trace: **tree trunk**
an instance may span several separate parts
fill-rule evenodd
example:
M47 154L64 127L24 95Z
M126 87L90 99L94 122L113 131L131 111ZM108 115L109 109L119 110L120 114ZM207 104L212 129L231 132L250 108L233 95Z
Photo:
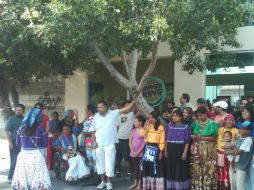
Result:
M10 85L9 90L9 98L11 106L13 109L19 104L19 96L17 91L15 85L11 84L13 85Z
M143 115L144 117L148 118L150 112L153 111L153 108L147 103L142 94L140 94L135 101L136 107L137 105L138 113Z
M155 41L152 52L152 57L149 65L142 77L139 83L137 82L136 78L136 74L138 59L138 52L135 48L131 53L130 59L131 60L127 61L126 56L126 52L124 51L123 50L122 59L125 72L126 70L127 78L123 76L120 72L118 72L112 64L110 60L104 55L100 48L96 47L94 47L95 54L96 54L101 63L113 78L121 85L125 88L131 93L137 107L139 113L147 117L152 110L153 112L153 108L147 103L142 94L142 90L146 82L147 78L151 75L155 68L157 61L157 55L158 51L159 41Z
M13 113L12 108L9 99L9 86L8 82L5 78L1 77L0 78L0 111L0 128L4 128L5 122L6 124L7 119L13 115L14 115L14 111Z

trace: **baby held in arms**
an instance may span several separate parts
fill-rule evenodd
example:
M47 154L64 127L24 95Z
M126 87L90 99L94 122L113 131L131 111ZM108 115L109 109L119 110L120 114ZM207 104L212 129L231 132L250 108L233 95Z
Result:
M236 148L236 144L235 140L232 136L232 135L231 131L225 131L223 135L223 143L222 148L224 151L233 150ZM234 168L234 162L238 162L239 160L239 155L227 155L227 157L229 161L232 168Z

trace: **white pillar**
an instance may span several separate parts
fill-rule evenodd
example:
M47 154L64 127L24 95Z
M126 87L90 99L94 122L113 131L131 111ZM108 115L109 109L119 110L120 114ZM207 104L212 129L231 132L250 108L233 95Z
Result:
M88 105L89 101L89 82L88 73L87 71L83 72L83 71L78 70L74 72L73 76L65 80L65 109L77 109L79 112L79 120L80 122L83 121L86 115L86 106Z
M182 64L178 62L175 62L174 65L174 100L177 106L178 105L179 106L180 105L179 101L182 93L188 93L190 96L190 102L194 107L196 104L196 100L199 98L205 98L205 94L206 80L205 72L203 73L195 73L192 75L191 75L184 71L182 71Z

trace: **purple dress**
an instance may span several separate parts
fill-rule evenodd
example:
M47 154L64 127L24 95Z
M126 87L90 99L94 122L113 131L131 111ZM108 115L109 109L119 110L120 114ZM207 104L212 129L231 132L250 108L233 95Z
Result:
M166 186L167 184L167 189L174 190L186 190L190 188L190 153L188 150L187 158L184 160L181 159L183 153L185 148L185 145L190 143L191 141L191 131L190 127L186 124L181 123L177 125L174 123L170 122L168 126L166 135L167 147L167 181Z
M45 160L39 148L46 148L48 143L48 135L42 126L38 125L34 130L33 136L29 137L25 135L25 127L21 126L17 133L16 145L21 147L21 151L18 156L17 160L17 164L15 169L14 176L12 182L12 190L29 189L38 189L51 190L53 189L51 183L50 177L48 171Z
M143 137L138 134L138 130L139 129L135 128L131 130L132 142L132 144L131 145L134 151L137 152L141 147L144 143L144 137ZM130 157L135 157L134 153L131 150L130 155ZM143 151L141 151L138 156L139 157L143 157Z
M45 130L41 125L38 125L33 134L31 137L26 136L25 133L25 128L21 126L17 133L16 144L18 146L22 148L23 149L33 149L42 148L46 148L48 144L48 134ZM33 143L32 141L33 139Z

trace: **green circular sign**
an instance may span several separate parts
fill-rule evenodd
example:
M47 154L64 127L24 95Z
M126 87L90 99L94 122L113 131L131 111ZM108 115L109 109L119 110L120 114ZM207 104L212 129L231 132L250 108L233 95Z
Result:
M142 93L147 102L150 106L155 107L161 104L164 100L166 96L166 88L164 83L160 78L153 76L152 76L148 78L145 86L144 87L142 91Z

